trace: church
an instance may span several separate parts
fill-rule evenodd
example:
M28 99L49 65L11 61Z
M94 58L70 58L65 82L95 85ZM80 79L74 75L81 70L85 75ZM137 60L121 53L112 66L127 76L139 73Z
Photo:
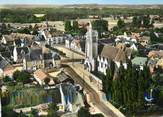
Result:
M127 65L128 61L129 60L131 59L132 49L125 47L127 46L121 45L116 47L108 45L109 44L102 44L104 45L98 44L98 32L94 30L92 30L92 26L90 22L89 24L88 30L86 34L85 52L85 59L84 66L89 72L96 71L100 72L106 75L106 71L110 66L111 61L113 61L115 63L115 67L118 68L120 67L120 63L121 64L123 65L125 69L127 69Z

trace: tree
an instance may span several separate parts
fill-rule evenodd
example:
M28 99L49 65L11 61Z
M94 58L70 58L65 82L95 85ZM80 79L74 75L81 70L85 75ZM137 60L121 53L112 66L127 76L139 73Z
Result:
M86 28L82 27L83 28L79 28L79 35L82 36L86 34L87 30Z
M45 84L48 85L50 81L50 78L48 77L44 79Z
M29 117L38 117L38 111L37 110L32 108L30 113Z
M9 92L8 90L2 92L1 88L0 90L0 94L1 98L0 96L1 100L2 106L8 105L10 101L10 97Z
M125 27L125 23L124 20L120 19L119 19L117 23L118 28L120 28L120 29Z
M19 28L18 33L30 34L30 29L28 27L24 27L26 28L20 29Z
M37 24L34 25L36 26L34 26L32 34L35 35L39 34L38 33L38 29L39 31L38 27L39 28Z
M138 104L138 106L141 110L143 108L141 107L145 104L144 97L145 88L144 84L144 80L142 70L139 74L138 80L137 81L139 85L138 86L138 97L137 98L138 102L137 100Z
M13 73L13 79L16 80L17 80L18 77L19 79L20 72L21 71L17 70Z
M9 23L7 26L10 30L11 26Z
M103 32L108 31L108 21L100 19L101 20L98 20L92 21L92 26L95 31L96 29L99 35L99 37L101 37Z
M123 87L123 84L122 83L124 79L125 75L125 70L123 64L122 66L122 62L121 62L118 72L118 73L115 79L113 79L113 86L114 94L113 92L114 97L113 100L119 104L122 105L124 104L123 95L123 89L122 91Z
M142 18L143 22L143 26L147 28L150 26L150 19L149 15L147 16L145 16Z
M66 32L70 32L72 30L71 21L66 21L65 24L65 30Z
M2 106L2 117L17 117L19 115L14 111L12 110L14 109L8 106Z
M95 115L91 115L91 117L104 117L104 115L100 114L93 114Z
M22 71L20 75L22 79L20 81L24 83L26 83L30 81L31 75L30 73L26 71Z
M147 66L146 67L145 65L143 70L141 70L137 67L132 65L131 61L128 61L127 68L127 70L125 69L121 61L120 66L115 72L114 68L115 70L114 63L112 66L110 62L110 67L107 71L107 72L106 76L102 76L102 79L103 89L107 96L111 91L111 100L115 106L121 107L122 111L125 111L130 114L137 111L137 110L144 109L145 105L144 94L145 92L149 92L149 90L151 86L152 80L151 82L151 77L149 69Z
M4 23L2 23L1 27L2 27L0 31L2 34L9 34L8 28L6 24Z
M57 108L56 104L52 103L50 105L49 103L48 116L49 117L59 117L57 113L58 107Z
M83 107L82 106L78 112L78 117L90 117L91 115L89 111L87 111L89 110Z
M77 25L79 25L77 21L73 21L73 27L72 27L75 33L76 32L77 32L79 28L79 26Z
M30 77L31 77L30 73L26 71L18 71L18 70L14 72L13 75L13 79L17 81L17 82L21 82L26 83L30 81Z
M140 27L141 25L141 18L137 16L134 16L132 22L132 23L134 27Z
M12 79L8 76L5 76L3 79L4 82L10 82L11 80Z

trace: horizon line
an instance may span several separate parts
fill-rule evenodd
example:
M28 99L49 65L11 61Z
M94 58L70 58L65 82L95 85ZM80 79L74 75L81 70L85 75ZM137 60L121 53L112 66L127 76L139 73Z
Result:
M110 5L117 5L121 6L126 5L163 5L163 3L158 4L154 4L150 3L152 4L148 3L144 3L140 4L139 3L135 4L134 3L130 3L126 4L128 3L122 4L108 4L110 3L105 4L104 2L104 4L100 3L102 4L94 3L84 3L70 4L56 4L58 3L50 4L38 3L40 4L36 3L38 4L27 3L23 4L16 3L10 4L11 3L7 4L1 4L0 2L0 6L5 5L31 5L29 6L38 5L47 5L51 6L56 5L60 6L67 5L105 5L103 6Z

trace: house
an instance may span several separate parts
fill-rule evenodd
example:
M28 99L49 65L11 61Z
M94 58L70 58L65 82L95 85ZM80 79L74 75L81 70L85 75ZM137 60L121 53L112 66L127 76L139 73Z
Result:
M47 45L53 46L55 44L60 44L64 43L66 37L67 36L63 35L64 34L58 31L54 32L50 32L47 30L40 30L39 32L38 30L38 35L35 36L35 42L36 40L38 44L39 42L39 46L40 44L42 45L49 44Z
M150 44L151 41L149 36L142 36L141 38L140 36L139 43L145 47Z
M71 41L70 48L76 51L81 52L82 50L81 45L81 41L79 39L75 39Z
M4 57L0 56L0 77L3 77L4 76L4 72L5 68L6 68L10 65L9 62L6 61Z
M149 66L150 72L150 73L154 73L156 66L156 65L158 61L158 59L149 59L147 63L147 66Z
M33 71L34 70L47 68L58 67L60 66L60 58L58 54L57 53L53 53L43 47L44 48L36 47L31 47L30 50L29 54L25 55L24 59L23 60L23 67L25 70L29 70Z
M83 38L79 37L69 37L65 39L65 47L79 52L86 50L83 48L85 48L84 44L85 46L85 41L81 39Z
M66 48L70 48L71 43L73 39L74 38L70 35L67 35L67 38L65 40L65 46Z
M72 39L66 39L65 42L65 46L66 48L70 48L70 46Z
M65 40L66 37L62 36L56 36L58 37L53 37L48 39L46 42L48 45L52 46L56 44L63 44Z
M140 37L140 33L131 32L131 38L137 39L137 41Z
M36 80L40 85L44 85L44 83L45 85L44 80L48 77L47 74L40 69L36 70L34 73L34 77Z
M29 48L27 47L14 47L12 54L12 55L14 62L18 63L22 63L25 56L25 55L29 54Z
M156 64L156 68L160 67L161 68L163 69L163 58L162 58L158 60Z
M138 51L138 48L136 43L128 42L130 43L119 43L115 46L119 48L120 47L125 46L125 47L130 49L134 51Z
M159 50L161 51L150 51L147 56L150 58L154 58L152 59L157 58L162 58L163 56L163 51Z
M110 67L110 63L112 60L115 64L117 68L119 68L121 63L122 63L122 64L126 70L127 68L127 61L131 58L132 50L125 47L122 47L118 48L108 45L104 45L103 49L102 50L97 59L98 64L97 66L97 70L100 72L104 73L106 76L106 70Z
M60 84L56 87L59 89L60 99L61 99L60 103L57 104L57 105L59 109L58 111L61 112L63 112L67 111L72 112L73 110L73 105L75 101L75 98L77 98L77 93L75 87L71 84L65 83L61 83L63 84Z
M118 44L122 44L126 46L135 51L138 51L137 43L137 39L131 37L125 36L126 35L128 34L125 34L125 35L116 36L118 37L115 39L116 45L117 47Z
M14 39L9 35L3 35L2 38L1 43L4 44L9 44L9 45L14 43Z
M33 37L34 39L34 35L25 34L17 33L12 33L9 35L3 35L2 38L1 43L4 44L10 45L25 46L30 45L30 42L31 44Z
M52 36L48 30L41 30L39 31L38 32L38 36L41 37L42 37L46 40L49 40L47 39L52 38Z
M132 64L139 67L142 71L144 67L145 66L147 65L147 57L134 57L136 58L132 59Z

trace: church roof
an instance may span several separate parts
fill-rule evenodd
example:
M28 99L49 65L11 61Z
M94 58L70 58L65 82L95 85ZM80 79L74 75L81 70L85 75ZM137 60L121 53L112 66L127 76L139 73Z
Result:
M98 54L102 57L113 60L120 62L121 60L121 62L126 63L129 56L131 56L132 50L128 48L124 47L122 48L118 48L108 45L104 45L104 46L100 54Z
M118 49L114 47L113 46L105 45L102 50L100 56L103 57L110 59L114 59L115 58L118 51Z
M126 63L127 61L127 57L125 51L121 49L119 49L118 54L117 52L116 56L114 60L118 62Z

